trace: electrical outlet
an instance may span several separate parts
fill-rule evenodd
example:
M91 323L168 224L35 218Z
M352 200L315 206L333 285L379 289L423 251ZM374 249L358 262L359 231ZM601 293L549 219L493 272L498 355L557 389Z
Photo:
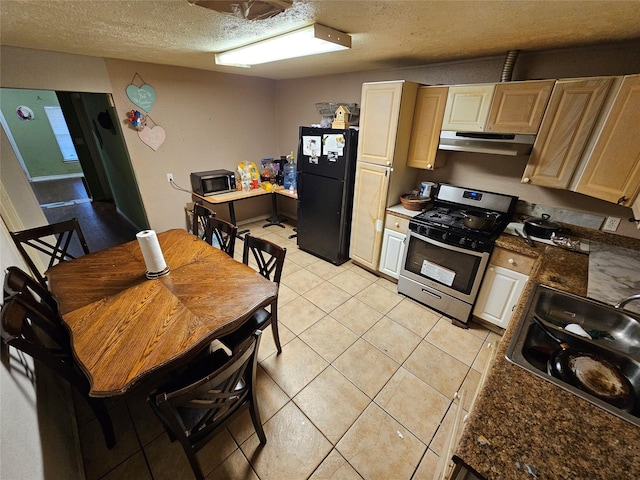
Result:
M173 174L171 173L167 173L166 176L167 176L167 180L169 183L173 182Z
M620 218L614 217L607 217L602 228L602 230L609 231L616 231L618 227L621 220Z

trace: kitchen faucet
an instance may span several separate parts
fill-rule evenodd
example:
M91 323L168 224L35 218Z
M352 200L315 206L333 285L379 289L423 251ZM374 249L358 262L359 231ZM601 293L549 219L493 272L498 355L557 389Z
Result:
M640 300L640 292L639 294L635 294L627 297L623 299L613 307L617 308L622 308L628 303L635 300Z

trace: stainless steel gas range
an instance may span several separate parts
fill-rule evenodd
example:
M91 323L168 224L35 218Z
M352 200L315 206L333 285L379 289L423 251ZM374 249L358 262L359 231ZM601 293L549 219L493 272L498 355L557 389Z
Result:
M438 188L432 208L416 216L410 221L398 285L399 292L451 317L454 324L465 328L470 317L495 241L510 221L515 209L518 197L444 184Z

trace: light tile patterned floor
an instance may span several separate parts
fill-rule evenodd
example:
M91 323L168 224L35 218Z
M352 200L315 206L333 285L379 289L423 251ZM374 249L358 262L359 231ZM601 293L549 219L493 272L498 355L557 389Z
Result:
M247 412L198 453L207 479L395 479L431 479L437 470L451 421L452 397L462 388L474 392L488 357L487 343L499 341L499 336L473 323L468 331L452 325L447 318L397 293L395 284L348 262L338 267L298 249L291 226L262 228L264 222L248 225L254 235L266 238L288 248L279 296L279 320L283 353L277 356L270 329L265 330L259 351L258 393L260 410L268 443L261 448ZM112 451L106 450L97 422L79 404L78 417L83 457L87 480L189 479L194 478L180 445L172 444L142 396L113 401L110 406L118 443ZM242 242L236 244L236 258L241 260ZM466 395L464 408L468 410L472 395Z

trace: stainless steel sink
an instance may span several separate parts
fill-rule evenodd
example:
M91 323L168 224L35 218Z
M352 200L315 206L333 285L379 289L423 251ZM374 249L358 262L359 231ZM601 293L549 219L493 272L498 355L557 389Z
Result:
M640 315L633 312L622 310L600 302L564 292L542 285L536 285L529 299L506 352L506 356L508 360L554 384L640 427ZM552 334L575 349L593 354L606 359L618 367L630 381L635 391L636 404L631 413L620 409L548 373L548 360L559 347L532 319L534 315L538 317ZM565 329L568 324L579 324L593 339L577 335Z

